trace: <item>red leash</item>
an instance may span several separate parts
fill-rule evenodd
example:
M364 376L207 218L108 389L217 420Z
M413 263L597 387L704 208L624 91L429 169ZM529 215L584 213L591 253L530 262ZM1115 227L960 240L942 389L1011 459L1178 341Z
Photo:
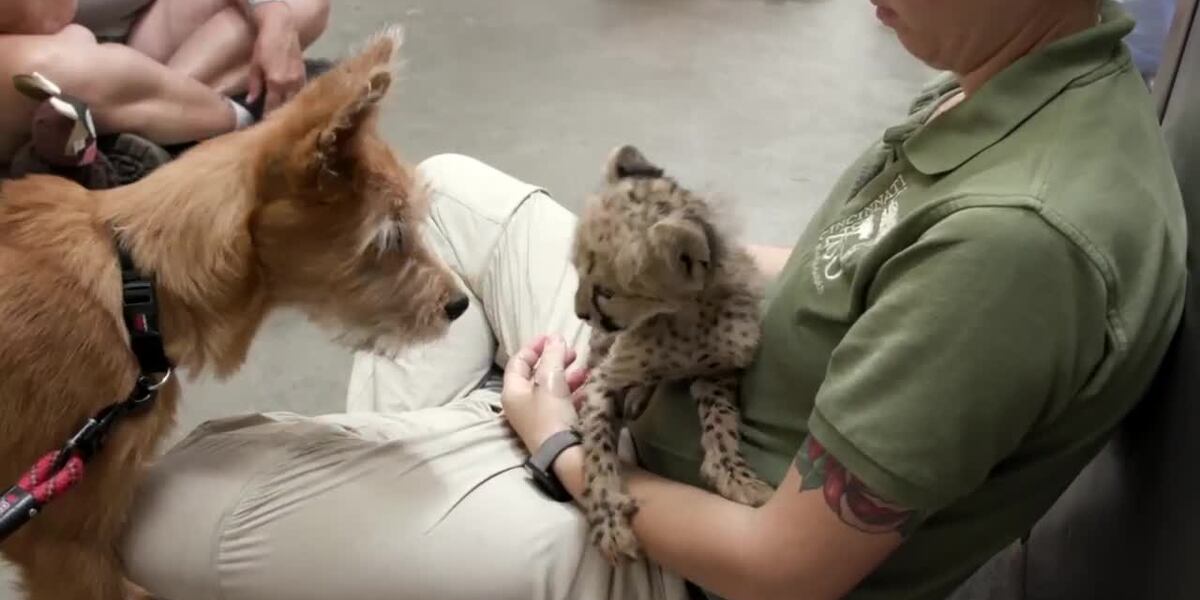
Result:
M156 381L141 375L128 398L121 402L110 405L89 419L60 449L43 455L16 484L0 495L0 543L38 514L46 504L75 486L83 477L85 463L97 453L111 429L119 419L152 403L159 390L169 379L172 374L169 370Z
M81 456L75 454L69 457L63 467L55 471L54 466L61 452L57 450L46 454L18 481L18 486L28 493L40 504L45 504L57 496L67 491L82 479L84 472L84 462Z
M80 451L73 449L52 451L41 457L37 462L19 481L16 485L6 491L0 498L0 541L6 538L39 513L42 507L77 484L83 477L85 460ZM66 456L66 460L59 464L59 456Z

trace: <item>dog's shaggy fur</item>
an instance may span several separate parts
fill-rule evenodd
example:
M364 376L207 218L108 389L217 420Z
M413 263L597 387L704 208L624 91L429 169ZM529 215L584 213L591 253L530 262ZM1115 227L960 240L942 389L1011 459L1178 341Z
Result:
M739 371L750 364L760 337L759 306L762 296L762 278L749 252L729 239L706 201L681 186L629 145L614 151L607 166L607 187L587 205L577 229L572 259L581 280L575 298L576 314L593 325L588 365L593 368L579 422L586 457L584 501L593 541L612 562L638 555L636 540L629 522L637 507L621 486L616 434L623 423L634 420L643 412L654 385L664 381L687 380L703 426L700 442L705 454L700 474L719 494L738 502L760 506L774 490L755 475L739 451L737 392Z
M393 28L369 40L364 49L306 87L294 99L256 127L208 141L136 184L94 193L63 179L41 176L6 182L0 190L0 437L0 485L10 485L42 454L59 447L91 414L129 394L139 370L122 323L120 275L113 237L114 230L142 270L156 277L167 353L176 365L192 373L208 368L224 376L241 366L252 340L269 310L292 305L337 330L356 347L390 352L402 344L439 337L467 304L451 273L422 242L419 230L428 210L421 186L375 131L377 108L389 87L400 35ZM180 387L172 380L151 410L120 421L96 458L88 465L85 479L3 544L3 554L19 567L31 600L118 600L126 591L115 549L141 468L172 424Z

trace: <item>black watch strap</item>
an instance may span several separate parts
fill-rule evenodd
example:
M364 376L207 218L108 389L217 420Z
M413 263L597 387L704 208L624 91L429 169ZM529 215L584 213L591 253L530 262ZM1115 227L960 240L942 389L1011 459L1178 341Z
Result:
M561 453L570 447L581 444L581 438L573 430L563 430L549 437L525 462L525 467L530 473L536 485L554 500L561 502L568 502L573 498L565 488L553 470L553 463Z

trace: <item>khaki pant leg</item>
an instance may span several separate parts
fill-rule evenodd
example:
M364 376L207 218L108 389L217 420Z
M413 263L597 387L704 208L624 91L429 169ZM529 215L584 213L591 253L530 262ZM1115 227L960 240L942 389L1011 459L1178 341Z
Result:
M289 414L270 414L221 420L202 426L151 469L138 501L123 554L131 577L162 600L526 600L683 599L685 595L681 581L648 561L613 569L586 540L586 523L574 505L553 502L537 492L521 467L525 452L495 410L495 391L481 390L451 405L388 415L364 413L307 418Z

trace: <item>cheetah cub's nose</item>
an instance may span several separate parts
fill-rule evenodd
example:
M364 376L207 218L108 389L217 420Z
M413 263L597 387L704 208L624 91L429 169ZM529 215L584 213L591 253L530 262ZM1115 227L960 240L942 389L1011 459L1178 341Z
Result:
M450 301L443 307L446 315L450 321L454 321L464 313L469 306L469 298L465 295L459 295L458 297Z

